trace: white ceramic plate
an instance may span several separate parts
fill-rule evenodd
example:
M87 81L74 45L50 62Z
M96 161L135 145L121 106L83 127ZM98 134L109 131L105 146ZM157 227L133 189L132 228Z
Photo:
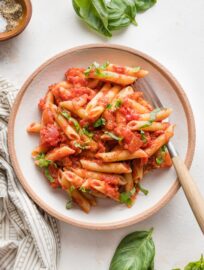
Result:
M140 221L153 214L166 204L173 196L179 188L175 173L173 168L166 170L159 170L152 173L145 177L142 185L149 190L149 196L139 195L136 202L132 208L128 208L121 204L117 204L108 200L100 200L97 206L92 208L89 214L85 214L77 206L67 211L65 207L66 199L66 194L59 190L53 190L45 180L43 176L34 164L31 156L31 152L38 144L38 136L31 136L26 132L26 128L32 121L40 119L40 114L37 109L37 105L40 98L44 96L48 86L63 79L63 75L69 67L86 67L91 63L95 61L102 63L108 60L109 61L116 64L132 66L140 66L149 71L148 81L157 92L165 106L173 108L173 112L170 121L176 124L175 134L173 141L182 158L185 159L187 165L190 166L194 152L195 140L195 129L193 115L188 101L183 91L178 83L167 70L154 60L148 56L135 50L122 46L98 44L79 47L66 51L54 57L42 65L31 75L23 86L16 99L11 115L9 125L9 150L13 166L20 181L32 199L48 213L65 222L84 227L94 229L111 229L129 225Z

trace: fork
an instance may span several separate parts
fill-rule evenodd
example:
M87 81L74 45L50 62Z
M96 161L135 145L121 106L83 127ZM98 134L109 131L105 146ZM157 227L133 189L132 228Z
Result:
M173 164L178 177L178 179L182 187L186 197L192 210L197 221L203 233L204 233L204 200L202 196L187 167L180 157L179 156L177 151L172 142L168 142L167 145L168 150L172 159ZM133 85L134 90L143 92L145 98L155 107L163 108L163 106L159 98L151 86L145 78L144 78L135 82Z

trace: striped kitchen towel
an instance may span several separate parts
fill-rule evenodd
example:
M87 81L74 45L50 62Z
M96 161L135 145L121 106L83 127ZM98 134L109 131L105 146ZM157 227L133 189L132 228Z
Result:
M0 78L0 270L53 270L57 269L57 264L59 256L60 246L60 240L56 220L38 208L25 192L18 181L11 165L7 145L7 125L10 111L16 95L17 91L12 85L1 77Z

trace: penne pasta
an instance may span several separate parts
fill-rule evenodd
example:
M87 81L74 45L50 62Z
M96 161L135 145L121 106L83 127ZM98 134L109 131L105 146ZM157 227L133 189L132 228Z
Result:
M46 153L49 149L50 148L45 145L39 145L39 146L35 148L32 152L32 157L35 158L38 154L42 153Z
M140 149L136 151L132 153L131 153L127 150L119 150L103 153L99 153L95 156L99 158L100 158L105 162L112 162L125 160L129 160L137 158L143 158L147 157L147 154L141 149Z
M30 124L27 128L27 132L30 133L40 133L41 128L41 124L39 123L34 122Z
M86 170L78 168L72 168L72 171L78 175L79 176L83 178L89 178L96 179L107 182L108 183L114 185L125 185L126 183L126 179L121 175L114 174L116 175L110 174L97 172L91 171Z
M76 108L71 100L67 101L64 101L59 103L59 106L62 108L64 108L70 111L75 114L81 118L86 118L87 116L86 110L83 108Z
M132 174L134 182L137 183L141 181L142 179L144 174L143 169L143 165L141 161L142 160L136 159L134 161L133 159L132 166Z
M159 136L152 142L151 146L144 150L145 152L148 156L149 157L151 156L157 151L164 145L166 144L173 135L174 133L174 125L169 126L165 131L164 134L163 134Z
M134 83L136 79L135 77L122 74L119 74L115 72L110 71L100 70L100 72L98 73L94 71L91 71L88 76L88 78L92 78L101 80L107 82L111 82L120 85L124 86L129 85Z
M82 159L81 158L80 162L83 168L91 171L95 171L99 172L108 173L119 174L128 173L132 171L129 165L125 163L119 162L121 163L107 163L109 164L102 163L100 164L94 161Z
M131 120L133 121L130 121L127 125L127 127L131 130L137 130L152 131L150 132L161 130L165 130L169 125L169 123L163 122L164 123L158 122L141 121Z
M140 114L144 114L149 112L149 110L147 108L136 101L129 98L127 100L128 105L133 109Z
M47 153L45 157L46 160L54 161L59 160L67 156L74 154L75 152L74 150L67 146L60 146L62 147L55 148L52 150L48 152Z
M154 121L161 121L169 117L172 112L172 109L167 108L163 108L165 109L161 109L157 114L156 112L155 119ZM149 113L147 113L139 115L139 120L144 121L150 121L151 119L151 112Z
M139 67L135 67L131 68L133 67L124 66L120 66L113 64L109 64L106 69L106 70L119 73L134 77L141 78L145 77L148 73L148 71L147 70L143 70Z

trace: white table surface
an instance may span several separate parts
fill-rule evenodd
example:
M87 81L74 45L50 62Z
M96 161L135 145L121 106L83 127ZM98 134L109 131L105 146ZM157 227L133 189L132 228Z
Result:
M139 27L131 26L126 30L116 34L111 40L107 40L88 30L76 17L72 7L71 0L33 0L33 16L27 29L18 37L6 42L0 43L0 74L12 81L16 86L20 87L30 73L34 71L41 63L57 53L69 48L82 44L103 42L120 44L132 47L147 53L159 61L169 69L181 83L191 103L194 113L197 126L197 141L196 150L191 172L204 195L204 167L203 163L204 135L203 117L204 113L204 48L204 0L193 1L189 0L158 0L158 4L146 13L138 16ZM154 228L154 239L156 247L156 270L169 270L177 266L181 267L191 260L198 259L204 250L204 243L203 238L181 189L170 203L155 215L145 221L133 226L112 231L91 231L82 229L60 222L60 229L62 245L61 257L59 266L59 270L108 270L108 266L114 251L121 238L127 234L136 230Z

